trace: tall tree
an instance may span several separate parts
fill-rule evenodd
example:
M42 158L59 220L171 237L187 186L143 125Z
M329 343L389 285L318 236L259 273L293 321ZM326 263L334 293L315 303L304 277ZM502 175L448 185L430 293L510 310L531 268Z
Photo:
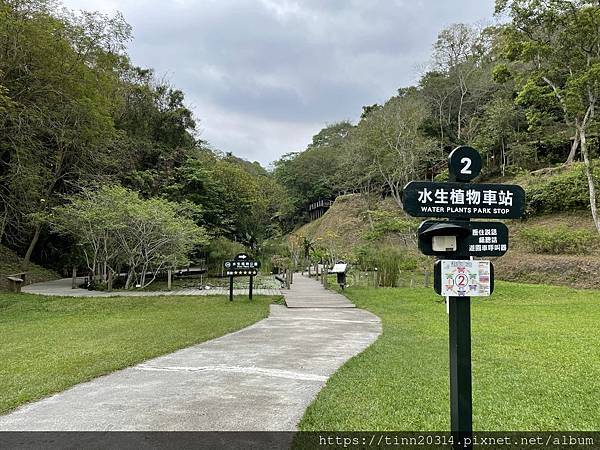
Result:
M40 237L42 224L28 219L58 201L58 194L67 191L80 180L96 177L99 168L110 164L105 143L113 139L112 111L118 100L115 89L118 78L118 66L122 63L124 44L129 37L130 29L120 16L110 17L98 14L85 13L80 16L58 17L49 12L49 2L41 0L0 1L0 14L3 18L0 28L0 83L12 105L0 119L0 177L12 194L8 204L19 205L19 216L9 225L16 240L22 235L30 234L24 259L28 262Z
M390 99L381 109L372 112L358 124L355 137L360 147L367 157L369 162L369 166L377 172L384 181L387 189L398 205L402 205L401 194L405 184L412 179L421 176L431 159L431 155L436 146L434 141L424 136L421 129L429 113L427 105L419 92L414 89L400 90L399 95Z
M567 163L572 162L579 145L584 161L590 196L590 207L596 227L600 234L600 219L597 209L596 189L587 139L588 132L594 121L600 94L600 6L596 0L496 0L496 13L507 12L513 20L504 30L506 53L510 59L524 63L525 80L519 94L520 101L533 103L541 97L553 96L562 110L565 122L574 129L575 137Z

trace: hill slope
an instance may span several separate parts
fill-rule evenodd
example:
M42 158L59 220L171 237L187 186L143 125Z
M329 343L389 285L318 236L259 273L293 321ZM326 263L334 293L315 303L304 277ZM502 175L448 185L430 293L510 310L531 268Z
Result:
M600 240L597 234L589 210L576 210L535 216L522 221L507 221L510 232L510 248L507 254L500 258L493 258L498 279L531 283L555 284L581 288L598 288L600 276ZM323 217L301 227L294 234L308 237L315 245L326 247L333 250L337 257L353 261L356 250L362 246L383 243L401 247L409 255L418 255L414 231L421 220L407 217L392 200L370 200L359 194L340 196ZM553 240L558 241L558 254L553 254L533 249L530 234L536 232L542 243ZM382 216L384 221L395 220L412 224L411 233L399 233L395 231L386 231L386 227L380 227ZM589 238L587 243L567 253L560 252L560 248L572 235L579 236L579 240ZM432 257L426 265L427 267L434 261ZM565 236L556 233L561 229Z
M15 274L23 271L23 260L11 250L0 244L0 290L6 290L8 286L7 279L6 280L7 275ZM27 270L28 274L26 279L27 283L37 282L61 278L57 273L53 271L34 264L30 264Z

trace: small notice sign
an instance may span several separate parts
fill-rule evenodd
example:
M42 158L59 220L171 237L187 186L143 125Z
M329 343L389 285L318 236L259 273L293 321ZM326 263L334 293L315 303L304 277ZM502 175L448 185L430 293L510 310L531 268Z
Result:
M502 222L469 222L452 220L442 221L427 220L421 224L418 231L419 239L419 248L423 254L428 255L444 257L448 259L455 258L459 259L468 256L482 257L491 256L495 257L504 255L508 249L508 239L509 235L508 228ZM431 230L444 225L453 225L460 228L462 232L457 242L457 246L456 251L451 251L437 252L433 250L431 236L425 236Z
M437 293L444 296L461 297L488 296L493 292L493 266L489 261L467 260L441 260L436 263L436 271L439 270L440 276L436 277L439 281L439 285L435 286Z

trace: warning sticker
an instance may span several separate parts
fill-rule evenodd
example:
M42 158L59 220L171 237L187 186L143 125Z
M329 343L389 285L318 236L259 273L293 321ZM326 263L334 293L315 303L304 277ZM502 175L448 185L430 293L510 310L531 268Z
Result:
M491 277L489 261L463 260L443 260L441 268L441 295L448 296L490 296Z

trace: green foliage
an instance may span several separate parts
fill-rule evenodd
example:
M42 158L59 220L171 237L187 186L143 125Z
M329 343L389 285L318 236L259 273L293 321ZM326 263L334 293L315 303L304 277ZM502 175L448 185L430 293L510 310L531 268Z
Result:
M291 225L294 221L292 217L302 214L302 210L307 204L323 198L327 199L335 196L340 177L344 176L340 173L342 153L349 138L349 133L353 126L347 122L340 122L326 127L313 137L312 142L303 153L288 153L275 162L274 176L287 190L286 195L289 199L289 203L283 211L284 218L289 219Z
M88 268L95 274L102 276L103 281L107 280L109 270L117 274L122 266L128 267L127 288L134 281L144 287L153 281L158 271L162 269L186 264L190 253L195 245L206 244L208 240L205 230L199 227L188 217L186 209L181 205L156 198L144 200L135 192L119 186L102 186L95 190L86 191L67 198L68 203L54 208L48 217L48 221L55 232L72 236L81 247L85 255ZM148 271L155 273L148 284L146 278Z
M589 207L589 194L586 176L582 164L573 164L571 167L561 173L539 181L527 188L526 194L528 214L542 214L581 209ZM597 168L595 176L600 176L600 172Z
M543 227L531 227L521 230L519 234L525 244L533 253L546 254L585 254L590 251L597 239L597 234L584 230L577 230L563 226L550 229Z
M224 261L233 259L238 254L247 252L246 247L239 242L235 242L221 236L212 239L206 250L208 267L210 274L217 275L222 273L223 265Z
M396 213L391 211L384 211L379 210L375 211L368 211L367 214L369 215L372 225L372 229L365 234L365 239L373 241L390 234L397 234L402 236L406 236L415 233L417 227L415 222L400 216Z
M255 165L228 155L222 156L205 149L193 155L177 170L173 181L167 190L169 198L179 201L188 201L198 206L199 210L198 219L199 223L216 234L251 245L259 243L266 238L277 233L277 228L271 224L271 218L277 215L279 203L285 196L281 186L262 170L257 170Z
M437 182L445 182L449 181L449 171L448 169L444 169L441 173L437 174L434 179Z
M385 287L397 287L400 271L411 271L416 269L418 265L418 261L413 257L408 255L403 251L393 247L381 245L380 246L368 245L358 246L354 251L354 257L357 267L361 270L377 270L377 274L379 285Z

